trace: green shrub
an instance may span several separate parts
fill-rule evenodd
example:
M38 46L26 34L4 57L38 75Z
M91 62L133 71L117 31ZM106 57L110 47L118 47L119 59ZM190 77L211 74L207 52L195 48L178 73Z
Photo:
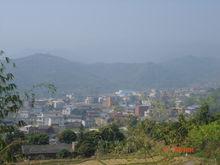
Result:
M57 157L60 158L67 158L71 156L71 151L70 153L67 149L63 149L61 150L57 153Z

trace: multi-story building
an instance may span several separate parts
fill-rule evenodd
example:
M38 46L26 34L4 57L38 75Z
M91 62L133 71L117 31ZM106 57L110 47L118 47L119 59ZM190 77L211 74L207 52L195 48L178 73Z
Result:
M135 109L135 115L138 117L144 117L145 116L145 112L147 112L149 108L149 106L143 105L137 105Z
M113 98L110 96L107 97L103 99L103 103L102 103L104 107L106 107L111 108L109 107L113 106Z

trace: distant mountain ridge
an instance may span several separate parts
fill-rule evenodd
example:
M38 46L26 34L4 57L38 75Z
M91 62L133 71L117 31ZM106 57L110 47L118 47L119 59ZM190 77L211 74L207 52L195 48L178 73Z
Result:
M220 82L220 60L216 58L200 57L188 56L179 58L162 63L155 64L155 63L102 63L86 64L69 61L63 58L46 54L36 54L34 55L14 60L17 66L13 71L15 75L17 84L22 88L27 88L36 83L49 82L54 84L58 89L58 91L85 92L91 93L100 92L106 92L121 89L128 89L141 90L149 88L169 88L186 87L197 84Z

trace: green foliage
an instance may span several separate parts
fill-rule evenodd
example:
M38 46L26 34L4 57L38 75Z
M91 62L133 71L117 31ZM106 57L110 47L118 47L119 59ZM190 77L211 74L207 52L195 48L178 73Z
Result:
M16 130L12 132L6 133L5 138L5 143L8 144L9 144L16 140L21 140L21 141L25 139L25 137L24 133L16 129Z
M18 141L18 142L15 141L13 142L9 145L7 145L7 147L2 151L4 151L1 156L2 159L3 157L3 160L8 162L12 162L17 160L17 158L22 158L21 143L22 145L22 143Z
M13 74L7 71L8 65L11 64L11 60L7 57L4 57L3 54L5 52L1 51L0 52L0 119L3 119L9 115L10 113L14 113L18 111L21 107L22 106L22 102L20 98L19 92L17 91L17 87L15 83L12 81L14 81L14 77ZM0 120L0 133L5 132L5 126L3 122L2 124L2 120Z
M71 156L71 152L67 151L69 150L63 149L61 150L57 153L57 157L60 158L67 158Z
M138 122L137 117L135 116L131 116L133 115L129 116L128 123L127 124L128 128L132 128L136 127L136 126Z
M125 146L127 151L127 153L138 152L144 153L145 157L148 155L151 156L150 151L152 148L152 140L147 134L146 123L144 122L139 122L135 128L132 128L128 131L130 131L128 137L127 137Z
M27 139L28 143L28 144L37 145L44 145L49 144L49 136L47 134L39 133L35 133L37 134L32 134L28 135Z
M8 126L4 123L4 119L10 115L10 114L15 113L20 109L22 105L22 101L20 97L18 90L17 92L17 87L15 83L14 82L14 75L11 73L7 71L10 66L15 67L15 64L10 62L12 61L9 58L4 56L4 52L0 50L0 160L1 162L8 161L14 161L16 156L17 156L19 148L20 147L16 146L20 144L14 142L17 136L12 134L18 132L14 132L16 126ZM6 136L6 139L3 137Z
M15 129L13 132L9 132L5 134L4 140L5 141L1 143L5 145L4 146L1 150L3 159L9 162L14 161L19 157L22 157L21 146L23 143L25 139L25 137L24 133L19 131L20 130Z
M17 126L18 127L25 124L23 121L19 121L17 125L12 125L8 126L4 123L4 119L13 114L13 113L17 113L18 111L22 106L22 99L21 94L22 93L18 92L16 84L14 82L14 76L11 72L7 72L9 68L15 67L15 64L11 62L10 58L4 56L4 52L0 50L0 160L4 162L5 161L15 161L21 154L21 145L24 141L24 134L17 130ZM41 135L37 135L33 137L29 137L29 142L33 144L48 144L49 142L49 137L47 136ZM31 93L31 102L34 103L34 97L35 97L34 93ZM52 85L47 87L51 90L52 89Z
M143 128L148 136L153 139L157 141L163 141L166 145L171 144L180 144L185 141L186 137L187 137L190 126L188 123L188 122L183 115L180 115L178 119L178 121L174 122L168 121L170 122L157 122L150 120L145 120L143 123Z
M80 138L76 146L76 150L78 154L85 157L89 157L95 154L95 153L97 149L98 143L100 139L100 135L99 132L95 131L91 131L84 133L81 139Z
M82 141L78 144L80 145L77 145L77 153L82 156L85 157L89 157L94 155L96 151L96 147L92 141L90 141L84 140L86 141Z
M124 140L125 136L120 131L117 125L113 124L110 125L105 127L103 127L100 131L100 132L95 131L91 131L84 133L82 137L79 140L76 146L76 150L78 154L85 157L89 157L93 155L97 152L100 154L103 154L112 152L116 151L116 148L120 142Z
M88 131L90 132L86 132L83 137L83 140L85 140L91 141L95 144L93 145L97 145L100 138L100 132L96 131Z
M58 137L60 142L70 144L75 141L76 141L77 137L77 136L74 131L73 131L69 129L66 130L64 130L61 134L60 133Z
M194 116L194 121L197 125L201 125L211 123L209 122L213 121L213 117L211 113L210 112L210 107L208 103L207 102L203 102L198 112L197 111L195 118Z
M121 131L120 133L119 127L115 124L111 124L109 125L104 127L100 129L100 139L98 145L98 150L99 154L104 154L112 152L115 152L115 150L119 143L123 141L125 138L124 134Z
M219 88L215 90L210 93L208 93L208 98L206 100L207 104L208 102L210 113L213 114L211 115L216 114L220 113L220 88Z
M180 115L178 121L174 122L167 122L158 124L157 131L159 138L160 139L164 141L166 145L171 144L176 144L180 145L184 141L188 134L189 128L189 127L185 118L183 115Z
M198 147L203 147L208 142L215 142L220 141L220 122L219 124L218 120L207 125L197 126L194 127L189 133L189 139L193 145L197 146Z
M105 127L103 127L100 131L100 135L102 140L107 141L121 141L125 138L123 134L124 133L121 133L117 125L116 124L112 124L110 125L109 125Z
M219 121L215 121L206 125L199 126L195 126L189 133L188 139L191 145L195 146L200 153L202 150L202 156L209 157L216 157L217 155L220 156L220 152L219 148L220 144L220 123Z

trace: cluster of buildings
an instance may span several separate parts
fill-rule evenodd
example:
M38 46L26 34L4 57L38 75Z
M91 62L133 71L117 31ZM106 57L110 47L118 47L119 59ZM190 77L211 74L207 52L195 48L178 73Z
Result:
M27 101L16 117L17 121L23 120L26 124L22 131L27 132L25 133L40 131L45 132L49 132L48 128L53 128L54 133L64 129L76 129L83 125L86 128L98 128L104 126L113 121L122 121L130 116L135 116L140 119L149 118L153 116L152 114L157 110L154 103L160 101L164 103L165 112L167 111L171 119L177 117L179 113L184 113L189 115L195 112L199 107L198 105L194 104L188 106L184 105L184 101L191 96L191 94L196 91L191 89L163 90L158 90L152 89L146 92L129 91L125 90L120 90L112 94L101 95L97 96L87 96L79 101L76 96L70 94L61 99L40 99L35 101L35 106L31 107Z
M205 93L204 90L186 89L164 90L157 90L153 89L142 92L126 90L120 90L114 93L110 94L94 96L86 96L83 98L78 99L75 95L69 94L62 98L57 99L41 99L35 100L34 108L29 102L25 102L23 107L16 116L12 116L14 120L7 120L13 122L23 121L25 125L19 129L26 134L37 133L45 133L49 135L49 145L38 146L38 149L31 145L26 145L22 146L22 152L27 156L35 157L40 153L48 154L54 157L60 148L63 148L73 152L74 150L74 144L64 144L58 143L57 136L59 133L65 129L71 129L76 132L83 127L87 129L97 129L106 125L112 122L117 122L121 127L126 129L126 121L130 116L134 116L138 119L152 118L155 117L154 113L157 112L157 107L155 103L162 103L164 110L168 115L168 120L176 120L179 114L183 113L187 115L190 115L196 112L200 107L194 103L188 105L186 102L193 94L201 94Z

